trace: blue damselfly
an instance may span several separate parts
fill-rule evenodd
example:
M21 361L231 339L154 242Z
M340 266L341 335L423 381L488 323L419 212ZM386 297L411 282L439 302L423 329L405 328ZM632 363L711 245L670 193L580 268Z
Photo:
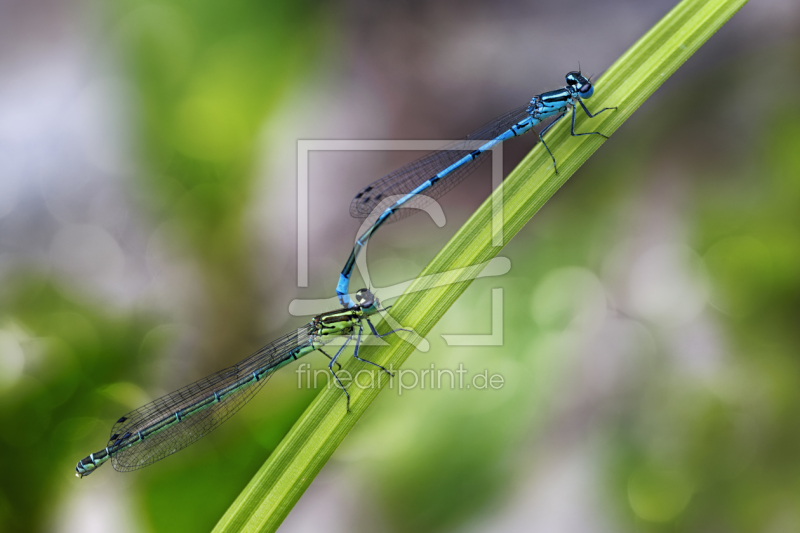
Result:
M557 173L556 161L542 136L572 108L571 136L593 135L606 136L599 132L575 133L576 108L578 104L590 118L615 107L601 109L592 115L582 101L593 96L594 88L591 82L578 71L566 74L566 87L534 96L530 102L499 117L473 132L460 141L418 159L386 175L361 190L352 201L350 209L351 215L356 218L367 219L375 212L381 213L356 241L349 257L340 275L337 287L337 294L342 305L348 307L355 305L349 295L349 281L357 258L361 250L377 229L386 222L398 220L425 206L429 202L444 195L457 185L478 167L485 158L479 157L499 143L530 131L533 127L549 117L557 117L539 132L538 136L551 158ZM375 209L390 202L393 198L397 199L380 212ZM476 141L486 141L475 148Z

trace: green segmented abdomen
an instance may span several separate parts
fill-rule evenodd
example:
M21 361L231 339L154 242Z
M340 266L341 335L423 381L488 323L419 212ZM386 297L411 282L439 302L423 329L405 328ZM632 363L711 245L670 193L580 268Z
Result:
M149 465L189 445L209 433L241 408L266 382L276 369L315 350L313 324L307 326L282 337L262 348L241 362L158 399L120 418L112 429L112 435L106 450L116 471L129 471Z

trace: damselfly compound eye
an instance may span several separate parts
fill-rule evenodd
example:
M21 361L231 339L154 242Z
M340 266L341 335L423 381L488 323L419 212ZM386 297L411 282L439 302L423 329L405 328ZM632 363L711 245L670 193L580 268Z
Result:
M375 302L374 295L367 289L360 289L355 295L355 299L359 306L366 308L372 307Z

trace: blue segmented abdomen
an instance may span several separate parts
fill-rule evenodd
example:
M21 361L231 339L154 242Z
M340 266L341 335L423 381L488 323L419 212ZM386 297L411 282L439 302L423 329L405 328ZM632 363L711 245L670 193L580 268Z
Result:
M405 201L403 208L397 209L386 222L394 222L414 213L433 199L443 196L479 167L486 157L470 157L476 147L470 143L477 141L490 141L507 132L516 124L530 120L526 104L503 115L475 131L462 140L452 144L443 149L424 156L390 173L361 190L351 202L350 213L355 218L367 219L371 215L377 219L380 214L373 211L389 197L401 197L407 195L441 173L441 177L420 193L416 193ZM506 138L514 137L513 133Z

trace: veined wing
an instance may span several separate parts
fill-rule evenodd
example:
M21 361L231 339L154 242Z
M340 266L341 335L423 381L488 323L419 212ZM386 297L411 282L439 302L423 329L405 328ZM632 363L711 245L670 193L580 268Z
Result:
M121 417L113 427L108 447L112 455L112 464L117 471L130 471L149 465L193 443L216 428L242 407L267 381L279 364L291 358L300 349L310 347L312 328L309 324L270 343L235 365L219 371L196 382L155 400Z
M430 153L382 177L360 191L351 202L350 213L355 218L365 219L379 215L372 212L388 197L408 194L420 185L474 150L473 141L490 141L509 129L515 124L529 117L527 104L502 115L467 135L464 139L451 144L443 149ZM388 219L387 223L399 220L415 213L434 199L439 198L455 187L480 166L487 157L479 157L464 164L408 202Z

